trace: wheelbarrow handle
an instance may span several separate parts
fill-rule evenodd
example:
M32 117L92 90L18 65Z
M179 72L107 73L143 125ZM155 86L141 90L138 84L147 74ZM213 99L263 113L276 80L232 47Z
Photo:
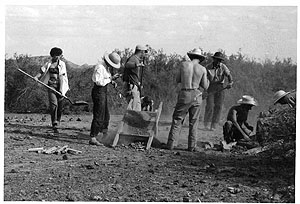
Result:
M16 69L29 77L33 79L47 88L51 90L57 94L58 94L66 99L72 104L74 103L67 97L58 91L44 83L39 80L37 80L32 76L22 70L18 68Z

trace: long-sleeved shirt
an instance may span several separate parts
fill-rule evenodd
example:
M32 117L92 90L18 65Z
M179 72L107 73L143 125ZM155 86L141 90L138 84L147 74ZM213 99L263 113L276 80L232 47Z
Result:
M59 91L63 94L61 95L65 95L68 90L69 90L68 79L67 75L66 66L64 62L60 60L59 59L57 67L58 69L59 82L60 86ZM49 69L52 63L51 61L50 61L45 64L45 65L40 68L40 73L42 74L41 81L46 84L47 84L50 78L50 76Z
M233 80L232 79L232 77L230 71L226 65L222 63L221 63L217 66L215 68L213 63L212 63L207 66L207 72L208 78L210 82L210 84L221 83L222 85L225 81L225 77L228 77L229 80ZM230 84L231 81L229 81Z
M111 80L112 77L108 67L107 66L104 61L101 61L95 66L92 77L92 81L97 84L95 85L101 86L105 86L112 81Z
M140 82L140 68L136 65L138 64L143 60L138 57L139 56L133 55L132 55L125 64L125 70L128 77L129 83L134 84L138 86L139 86Z

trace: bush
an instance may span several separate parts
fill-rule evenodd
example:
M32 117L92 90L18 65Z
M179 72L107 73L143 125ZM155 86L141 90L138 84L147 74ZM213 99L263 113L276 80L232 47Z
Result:
M247 94L254 96L259 101L259 106L254 108L250 113L250 121L255 121L259 112L267 109L272 103L272 99L274 92L280 89L287 90L291 90L296 88L296 71L297 67L290 59L278 60L274 62L267 60L263 62L248 59L240 53L230 55L225 62L231 71L234 81L234 85L232 89L226 91L224 106L221 118L225 118L228 110L242 95ZM5 111L14 112L43 112L47 111L48 98L46 88L38 88L34 81L16 70L18 66L33 76L38 72L40 68L50 57L31 57L27 55L15 55L13 58L5 60ZM164 103L162 115L171 115L176 103L176 88L175 77L177 73L179 63L183 61L184 57L177 54L166 55L161 49L157 51L149 47L151 57L146 60L147 65L144 69L143 74L143 95L147 95L154 98L156 108L161 100ZM66 60L70 89L67 96L73 100L82 100L87 101L90 105L87 110L92 111L91 90L93 86L91 78L94 66L85 64L81 66L76 65ZM109 85L109 103L112 114L122 114L127 105L124 99L119 97L119 93L123 92L123 83L121 79L117 79L118 86L116 90ZM123 65L126 59L132 55L133 50L127 48L123 51L119 50L115 50L121 57ZM87 109L83 110L77 109L65 102L65 113L86 112ZM212 53L205 53L208 60L202 63L204 66L211 62ZM204 111L205 101L202 110L202 117Z

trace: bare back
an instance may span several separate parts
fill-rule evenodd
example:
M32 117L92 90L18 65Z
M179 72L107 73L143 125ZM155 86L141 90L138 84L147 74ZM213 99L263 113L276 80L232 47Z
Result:
M197 89L200 87L204 89L207 89L209 84L207 77L207 72L205 68L198 63L198 61L193 61L195 60L188 62L186 61L181 63L180 67L180 71L178 76L177 77L177 82L180 83L181 83L181 88L184 89Z

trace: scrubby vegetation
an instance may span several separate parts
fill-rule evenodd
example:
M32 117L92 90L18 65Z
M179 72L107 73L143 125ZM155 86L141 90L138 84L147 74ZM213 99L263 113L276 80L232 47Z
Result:
M234 85L232 89L226 90L226 94L222 117L225 118L228 110L242 95L247 94L252 95L259 101L259 106L254 108L249 116L251 121L255 121L259 112L267 110L272 103L272 98L275 91L282 89L287 91L296 88L296 71L297 65L289 59L259 62L254 59L250 59L238 52L227 57L226 62L232 73L234 80ZM27 55L16 55L12 58L5 60L5 112L47 112L47 90L43 87L38 87L37 83L15 69L20 68L30 74L35 76L39 69L49 58L44 56L38 57L31 57ZM161 50L155 50L150 47L150 58L146 60L147 64L143 73L143 94L151 96L158 106L160 101L164 101L163 115L171 115L176 101L176 89L175 76L177 72L177 65L186 58L177 54L166 54ZM85 64L81 66L73 64L71 61L65 60L67 68L70 86L71 90L66 95L73 100L84 100L90 103L90 107L81 108L73 107L66 101L64 107L65 114L81 111L91 112L92 107L91 90L93 85L91 78L94 65L89 65ZM122 80L118 79L118 86L116 90L110 86L110 105L112 114L120 114L126 107L126 101L118 95L122 92ZM123 50L116 50L121 56L123 63L134 52L130 48ZM205 65L211 62L211 57L214 53L205 53L207 60L202 64ZM205 101L202 105L205 106ZM203 106L202 111L205 111Z

